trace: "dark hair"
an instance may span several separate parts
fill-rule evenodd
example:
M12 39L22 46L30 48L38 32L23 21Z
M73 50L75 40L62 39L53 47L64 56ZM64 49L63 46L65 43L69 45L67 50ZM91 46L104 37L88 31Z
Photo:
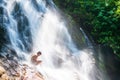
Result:
M39 50L39 52L36 53L40 55L42 54Z

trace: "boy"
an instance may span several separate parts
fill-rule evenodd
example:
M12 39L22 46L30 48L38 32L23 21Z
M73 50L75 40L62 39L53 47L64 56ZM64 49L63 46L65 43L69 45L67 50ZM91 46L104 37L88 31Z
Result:
M42 61L41 60L37 60L37 59L42 53L40 51L36 53L38 54L37 55L33 55L31 58L31 62L36 65L40 64Z

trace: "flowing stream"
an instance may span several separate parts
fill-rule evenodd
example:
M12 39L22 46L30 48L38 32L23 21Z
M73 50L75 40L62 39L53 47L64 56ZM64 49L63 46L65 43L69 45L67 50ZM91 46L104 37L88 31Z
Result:
M57 9L55 5L52 0L1 0L0 3L0 9L2 10L3 14L2 16L3 20L3 25L2 25L6 32L6 37L8 41L2 49L3 49L3 53L6 54L4 51L6 47L14 51L20 61L18 62L23 62L27 64L32 65L30 61L30 57L34 54L41 50L42 54L38 59L42 60L42 64L34 67L38 70L44 75L45 80L106 80L103 73L98 69L95 63L96 63L93 55L93 51L92 48L90 49L86 48L81 50L77 48L72 39L67 28L66 24L68 24L69 23L65 22L59 13L60 13ZM85 34L83 30L81 30L85 39L87 43L91 48L92 45Z

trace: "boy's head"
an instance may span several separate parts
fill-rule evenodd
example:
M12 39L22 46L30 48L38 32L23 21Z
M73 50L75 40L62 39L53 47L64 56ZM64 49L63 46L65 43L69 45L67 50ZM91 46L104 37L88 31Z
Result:
M37 53L38 56L42 54L40 51L38 52Z

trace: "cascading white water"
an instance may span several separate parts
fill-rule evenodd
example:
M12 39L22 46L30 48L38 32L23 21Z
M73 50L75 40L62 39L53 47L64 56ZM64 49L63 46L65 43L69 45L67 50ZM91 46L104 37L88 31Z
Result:
M67 24L61 18L59 13L55 8L55 6L51 0L45 0L47 1L41 0L4 0L7 4L8 5L4 5L8 14L8 17L10 22L11 23L7 24L7 29L11 44L9 45L16 50L18 56L20 57L25 56L26 60L25 63L31 65L32 65L30 62L30 58L31 54L26 54L30 52L26 52L25 50L25 46L21 38L20 33L18 30L18 25L17 19L13 18L12 11L15 4L15 3L19 3L21 9L21 14L23 14L27 17L29 24L26 29L30 29L30 31L32 39L32 52L29 53L35 53L39 51L43 52L42 53L42 56L39 58L42 60L42 64L35 67L44 75L45 80L104 80L103 77L100 72L95 65L95 61L93 56L92 55L92 50L87 49L81 50L77 49L74 43L73 42L71 37L69 33L65 24ZM24 31L23 33L21 32L23 38L23 40L25 40L29 39L30 36L24 35ZM49 6L46 5L49 3ZM16 12L15 15L17 14ZM37 6L37 10L36 8ZM22 46L22 50L21 48Z

